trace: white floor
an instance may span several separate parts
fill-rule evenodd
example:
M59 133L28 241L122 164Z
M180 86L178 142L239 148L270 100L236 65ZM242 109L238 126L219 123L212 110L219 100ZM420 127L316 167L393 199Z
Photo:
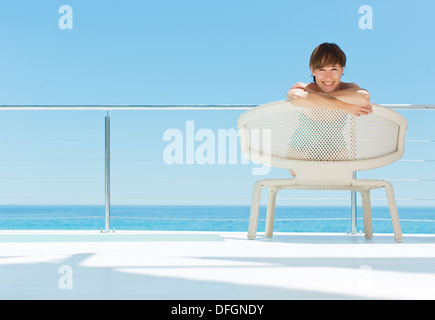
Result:
M115 232L118 238L92 231L0 231L0 299L156 299L160 300L189 299L421 299L435 299L435 235L404 235L404 242L396 243L391 235L375 235L372 240L366 240L363 235L278 233L270 240L259 234L257 240L246 240L246 233L212 232ZM62 241L58 239L34 241L24 236L36 236L53 235L75 237ZM130 239L121 236L139 236Z

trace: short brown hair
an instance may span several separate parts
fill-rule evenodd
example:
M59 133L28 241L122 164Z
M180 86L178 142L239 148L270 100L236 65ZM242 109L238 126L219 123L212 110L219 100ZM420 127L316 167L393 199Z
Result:
M342 67L345 67L346 61L346 56L344 52L339 48L339 46L334 43L322 43L317 47L313 50L310 60L310 65L314 70L325 67L330 65L334 65L338 64Z

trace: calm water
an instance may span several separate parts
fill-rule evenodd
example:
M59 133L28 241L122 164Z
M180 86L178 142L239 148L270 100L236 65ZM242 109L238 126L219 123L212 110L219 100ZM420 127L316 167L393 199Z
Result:
M166 231L170 230L187 231L248 231L250 206L111 206L111 227L120 230L157 230ZM52 230L99 230L105 226L104 206L0 206L0 230L35 230L39 229ZM350 207L276 207L274 231L289 232L346 232L351 230ZM402 208L398 209L403 233L435 234L435 208ZM392 228L388 208L372 207L373 229L375 233L392 233ZM264 231L266 207L262 207L260 211L259 232ZM362 209L358 207L358 231L363 231Z

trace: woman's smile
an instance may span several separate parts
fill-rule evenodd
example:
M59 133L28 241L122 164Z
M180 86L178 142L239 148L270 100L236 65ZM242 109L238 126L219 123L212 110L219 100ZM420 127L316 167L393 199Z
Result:
M326 86L332 86L335 82L336 81L328 82L322 81L322 83Z

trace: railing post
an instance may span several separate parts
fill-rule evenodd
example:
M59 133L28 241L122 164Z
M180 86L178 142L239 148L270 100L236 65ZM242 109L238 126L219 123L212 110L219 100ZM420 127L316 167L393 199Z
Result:
M352 234L356 234L357 232L357 195L355 190L352 190L351 193L351 232ZM356 178L356 172L354 172L353 177L355 180Z
M109 112L107 111L105 119L105 231L108 232L110 231L110 121Z
M351 234L356 234L357 232L357 226L356 199L356 191L352 189L351 194ZM356 121L355 117L351 117L351 139L352 143L351 148L351 156L352 158L356 158ZM353 179L356 179L356 170L353 174Z

